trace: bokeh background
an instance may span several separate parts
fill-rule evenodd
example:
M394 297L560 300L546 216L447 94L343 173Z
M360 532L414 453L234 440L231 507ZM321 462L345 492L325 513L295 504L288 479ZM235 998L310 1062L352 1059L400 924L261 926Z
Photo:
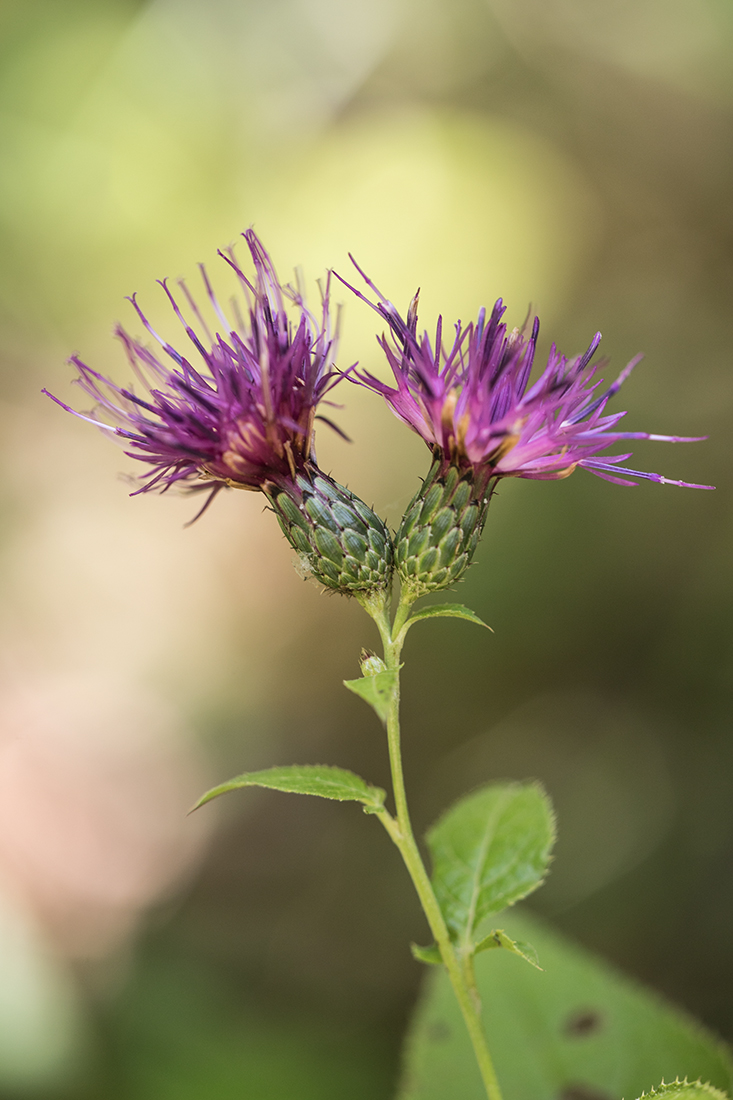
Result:
M394 301L404 306L420 284L423 321L467 319L502 294L511 324L521 324L530 304L542 315L541 346L580 352L599 328L615 373L640 349L647 355L620 396L630 428L711 437L693 446L638 445L634 461L674 478L718 484L715 494L650 485L624 490L580 472L562 483L505 482L493 503L483 546L459 596L494 626L494 636L461 623L429 623L410 634L405 675L406 766L416 823L422 830L450 799L488 778L542 778L559 808L560 840L552 878L533 904L551 920L733 1038L733 742L731 738L731 349L733 330L733 7L721 0L69 0L2 0L0 7L0 282L2 339L0 704L0 1096L79 1100L390 1098L396 1080L401 1037L422 976L406 945L427 935L404 873L376 824L352 807L252 791L185 817L193 798L216 779L278 762L334 762L386 784L385 748L372 714L340 686L374 632L357 604L324 596L294 573L291 553L255 494L225 493L201 522L184 531L192 503L177 497L128 499L131 462L105 439L40 396L42 384L71 401L69 354L124 377L123 351L110 337L117 318L138 329L125 295L135 290L154 321L174 335L156 277L197 277L196 261L205 260L224 294L230 283L216 251L253 223L284 276L301 264L312 287L328 265L348 274L350 249ZM368 393L346 388L340 421L355 443L320 434L320 462L395 523L427 466L427 450ZM345 293L343 362L381 369L372 315Z

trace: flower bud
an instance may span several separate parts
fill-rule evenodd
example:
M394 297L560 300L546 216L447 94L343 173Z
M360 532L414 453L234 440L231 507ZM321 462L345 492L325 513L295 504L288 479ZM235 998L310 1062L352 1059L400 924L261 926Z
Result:
M383 660L371 651L363 647L360 656L360 669L364 677L376 675L387 670Z
M281 486L270 485L265 490L285 536L296 551L310 574L328 588L346 594L389 588L393 566L393 545L388 531L382 520L361 499L315 468L306 474L298 474L292 483Z
M424 483L406 511L395 539L395 559L404 590L414 599L433 591L449 588L461 579L473 557L483 529L490 497L485 488L478 495L472 469L462 472L453 464L441 473L441 461L436 461Z

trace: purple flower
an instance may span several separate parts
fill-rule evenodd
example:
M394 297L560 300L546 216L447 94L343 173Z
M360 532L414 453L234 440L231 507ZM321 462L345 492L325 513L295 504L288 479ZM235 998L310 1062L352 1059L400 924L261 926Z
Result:
M299 291L280 285L271 261L252 229L244 233L255 268L254 283L241 271L230 249L223 257L239 278L247 308L245 320L233 299L231 323L215 297L203 266L201 271L208 298L223 329L213 336L184 282L179 285L203 338L187 322L165 281L161 283L196 352L192 362L155 333L133 296L131 300L143 325L163 350L172 365L121 329L117 329L142 392L120 387L75 356L71 360L80 371L76 382L96 403L95 414L82 415L48 393L61 407L126 441L128 455L146 465L138 493L180 485L191 491L210 490L199 517L219 490L227 486L263 491L286 537L308 571L326 587L346 594L369 593L390 587L393 565L393 543L384 522L361 500L316 467L313 438L315 419L332 422L315 411L327 393L343 376L333 365L338 333L332 329L329 312L330 272L323 292L320 318L309 312ZM288 319L285 298L294 305L295 321Z
M434 344L426 333L417 336L417 294L410 306L406 321L351 259L377 298L376 304L347 283L348 287L382 316L391 330L391 341L384 335L379 340L394 374L394 387L365 372L357 372L352 379L383 395L393 412L423 438L440 462L439 477L452 465L465 472L471 471L478 496L494 478L513 477L547 480L565 478L579 466L615 484L634 485L637 479L710 490L714 486L694 485L622 466L632 453L599 456L600 452L621 441L636 439L687 443L704 437L683 437L615 430L625 412L605 413L607 404L642 357L633 358L610 387L598 395L602 380L594 378L603 361L590 363L602 337L597 332L585 353L570 359L559 353L553 343L546 365L535 382L530 383L539 327L536 317L529 335L516 329L509 333L502 318L506 308L499 298L488 319L482 308L475 324L457 325L451 346L443 345L442 317L438 321Z
M75 356L70 361L80 370L76 382L97 403L93 414L84 417L50 394L62 407L121 438L129 446L125 453L146 465L138 493L180 485L192 490L211 489L210 500L224 485L252 489L290 485L314 463L314 421L318 404L341 376L333 367L337 339L329 317L329 275L319 318L309 312L299 292L280 284L271 261L252 229L244 233L255 268L253 283L240 269L231 250L220 254L237 274L246 304L245 317L233 299L230 322L213 292L203 264L201 272L209 301L222 327L214 336L184 282L179 284L198 332L189 324L165 281L161 284L195 351L188 359L157 334L132 296L131 301L142 323L166 355L161 356L117 327L140 389L120 387ZM295 319L291 321L286 312L285 297L294 305Z

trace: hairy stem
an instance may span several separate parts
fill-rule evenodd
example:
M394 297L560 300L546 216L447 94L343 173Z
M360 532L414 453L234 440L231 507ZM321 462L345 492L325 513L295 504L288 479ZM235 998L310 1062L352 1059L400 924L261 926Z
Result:
M387 735L396 814L394 818L386 812L378 816L401 854L411 878L447 971L466 1024L486 1091L488 1100L502 1100L501 1092L481 1024L479 1003L471 966L462 966L456 953L422 858L411 826L404 782L401 749L400 714L400 658L412 601L403 596L391 623L386 600L382 597L362 600L363 605L378 627L383 644L385 666L396 673L395 682L387 718Z

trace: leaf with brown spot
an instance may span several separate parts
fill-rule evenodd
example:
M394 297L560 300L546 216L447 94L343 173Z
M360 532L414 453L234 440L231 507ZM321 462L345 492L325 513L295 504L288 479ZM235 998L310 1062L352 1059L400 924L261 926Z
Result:
M633 1100L646 1091L649 1100L725 1100L717 1089L730 1095L733 1067L728 1048L696 1022L535 919L514 910L501 917L507 935L517 941L532 941L545 968L541 973L506 950L489 950L475 957L475 967L486 1032L503 1094L509 1100ZM408 1034L405 1049L405 1077L397 1100L486 1100L465 1027L443 967L425 969L424 993ZM439 1043L429 1038L436 1023L451 1030L449 1036ZM708 1081L714 1086L684 1084L684 1079ZM659 1081L673 1082L678 1077L683 1085L659 1087Z
M601 1012L591 1008L582 1008L570 1014L565 1023L563 1029L566 1035L578 1038L584 1038L597 1032L603 1025L603 1017Z

